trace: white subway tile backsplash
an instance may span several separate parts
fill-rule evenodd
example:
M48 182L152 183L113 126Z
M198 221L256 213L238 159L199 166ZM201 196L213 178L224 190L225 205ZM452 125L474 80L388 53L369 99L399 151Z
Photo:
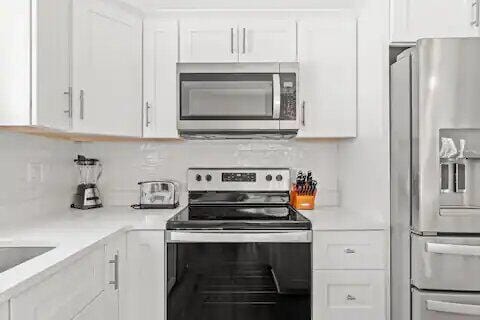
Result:
M1 132L0 137L0 188L0 224L7 224L34 218L51 213L56 213L64 209L68 210L77 179L77 175L73 165L73 160L78 146L71 142L28 135Z
M319 205L332 206L337 205L339 199L337 176L338 170L337 166L338 160L337 143L326 141L300 141L296 140L282 141L186 141L164 142L134 143L81 143L81 152L88 157L97 157L104 163L104 172L99 184L105 205L129 205L138 201L138 181L165 179L174 179L180 181L185 192L186 170L191 167L288 167L293 169L312 170L319 183L320 190L318 200Z

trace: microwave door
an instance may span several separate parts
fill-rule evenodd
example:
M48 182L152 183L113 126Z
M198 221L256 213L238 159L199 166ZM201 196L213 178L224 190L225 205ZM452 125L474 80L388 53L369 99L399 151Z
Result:
M272 74L181 74L180 116L180 120L205 121L211 120L234 121L271 121L279 118L280 114L280 81L278 76L275 83Z

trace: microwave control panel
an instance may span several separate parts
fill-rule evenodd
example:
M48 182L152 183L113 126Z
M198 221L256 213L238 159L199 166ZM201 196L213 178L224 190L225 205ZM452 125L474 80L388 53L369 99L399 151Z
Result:
M281 105L280 120L296 120L297 107L296 88L296 73L280 73L281 97Z

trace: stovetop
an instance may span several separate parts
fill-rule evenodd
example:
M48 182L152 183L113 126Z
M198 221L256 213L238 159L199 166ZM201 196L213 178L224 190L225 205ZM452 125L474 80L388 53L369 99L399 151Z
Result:
M167 230L184 229L196 229L207 230L211 229L232 230L246 230L265 229L288 230L292 229L305 230L311 229L311 225L310 221L289 205L279 206L250 206L244 205L240 206L216 205L190 205L184 209L167 222Z

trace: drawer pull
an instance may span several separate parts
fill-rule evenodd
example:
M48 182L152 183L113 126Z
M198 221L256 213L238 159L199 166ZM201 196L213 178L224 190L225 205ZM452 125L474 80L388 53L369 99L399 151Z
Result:
M440 254L458 255L465 256L480 256L480 246L464 245L449 244L433 243L426 243L426 251L431 253Z
M480 316L480 306L478 305L464 304L447 302L431 300L426 300L426 306L427 310L432 311L447 313L451 313L456 314L463 315Z
M346 300L351 301L355 301L356 299L356 297L349 294L348 294L346 298Z
M343 251L347 254L355 254L356 252L355 250L350 248L347 248Z

